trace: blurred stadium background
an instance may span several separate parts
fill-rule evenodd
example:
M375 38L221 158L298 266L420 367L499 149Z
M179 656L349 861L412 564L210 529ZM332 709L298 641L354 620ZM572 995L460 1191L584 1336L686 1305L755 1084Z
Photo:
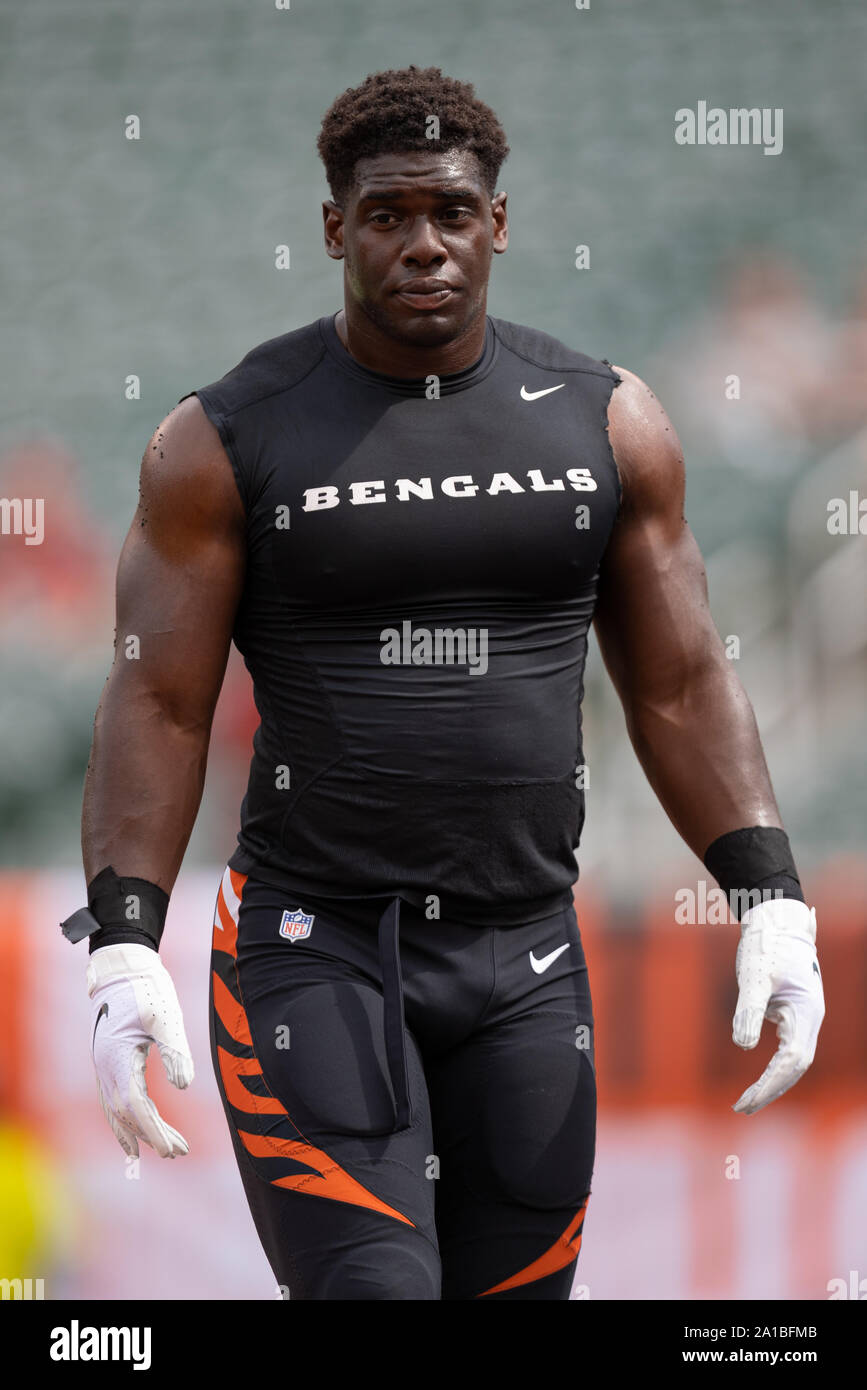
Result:
M0 2L1 254L3 301L0 496L45 498L45 542L0 535L0 943L0 1277L45 1278L45 1297L269 1298L275 1284L253 1233L212 1076L207 1045L207 956L214 897L234 839L255 721L247 675L234 652L214 727L205 799L170 909L164 956L178 984L198 1073L190 1092L172 1093L153 1058L148 1069L156 1101L192 1144L189 1157L170 1165L146 1152L135 1177L99 1113L89 1056L84 954L63 942L56 924L83 900L78 818L93 717L112 654L114 565L136 501L139 458L152 431L181 395L221 375L254 344L341 307L341 270L322 250L320 203L328 194L314 145L320 118L335 95L376 69L431 64L472 83L502 120L512 149L498 185L510 192L511 248L493 263L488 312L543 329L576 348L638 371L659 394L680 434L688 462L687 515L705 555L718 630L740 638L739 672L753 701L808 899L817 905L828 1012L813 1070L784 1100L749 1120L729 1108L771 1056L772 1038L747 1055L731 1044L736 928L676 924L673 895L703 875L646 786L595 648L590 656L584 721L591 784L577 898L596 1000L600 1105L598 1166L577 1279L594 1298L826 1298L829 1279L867 1278L867 967L864 835L867 541L827 533L828 500L867 494L867 192L863 175L865 12L857 3L594 0L590 9L514 0L379 0L243 5L236 0L32 0L25 6ZM710 105L784 108L784 151L675 144L674 111L703 99ZM291 246L291 270L274 269L277 244ZM128 114L141 117L141 140L123 137ZM590 269L574 268L576 245L590 246ZM125 380L140 377L141 399L125 399ZM725 396L730 374L741 378L740 400Z

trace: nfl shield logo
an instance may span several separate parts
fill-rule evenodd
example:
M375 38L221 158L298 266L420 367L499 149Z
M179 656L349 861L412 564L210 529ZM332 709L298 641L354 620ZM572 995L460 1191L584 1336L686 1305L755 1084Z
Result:
M310 936L315 915L306 915L299 908L292 911L285 910L282 919L279 930L280 935L292 941L304 939Z

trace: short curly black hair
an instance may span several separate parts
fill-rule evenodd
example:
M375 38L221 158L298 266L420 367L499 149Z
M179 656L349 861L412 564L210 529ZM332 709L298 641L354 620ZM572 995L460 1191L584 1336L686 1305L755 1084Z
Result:
M467 149L476 154L485 186L493 197L501 166L510 151L500 122L492 110L475 96L473 85L445 76L439 67L420 68L412 64L406 69L371 73L359 87L347 89L335 100L323 118L317 144L334 201L341 205L356 184L355 166L358 160L380 154L416 151ZM429 116L439 118L439 139L435 142L425 135Z

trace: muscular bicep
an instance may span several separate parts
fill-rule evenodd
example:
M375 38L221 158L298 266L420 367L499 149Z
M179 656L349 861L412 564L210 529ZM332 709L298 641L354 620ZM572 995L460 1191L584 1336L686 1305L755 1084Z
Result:
M624 490L621 510L601 566L595 626L605 664L625 705L675 698L697 671L725 659L709 607L704 563L684 514L684 467L681 446L663 408L648 387L635 376L618 368L624 383L613 395L609 412L609 436Z
M184 727L209 727L225 671L235 615L243 584L245 560L244 514L231 468L217 433L194 396L171 413L150 440L142 461L139 504L120 556L117 575L117 622L115 659L110 680L123 686L127 694L156 701L173 722Z

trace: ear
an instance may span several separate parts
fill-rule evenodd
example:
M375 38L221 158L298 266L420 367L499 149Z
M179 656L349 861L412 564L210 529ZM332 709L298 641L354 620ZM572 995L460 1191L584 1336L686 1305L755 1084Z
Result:
M343 237L344 223L344 213L337 203L330 199L322 202L325 247L328 255L334 259L342 259L344 255Z
M491 210L494 223L494 231L493 250L496 255L504 253L508 245L508 224L506 210L507 192L501 192L494 197L491 202Z

